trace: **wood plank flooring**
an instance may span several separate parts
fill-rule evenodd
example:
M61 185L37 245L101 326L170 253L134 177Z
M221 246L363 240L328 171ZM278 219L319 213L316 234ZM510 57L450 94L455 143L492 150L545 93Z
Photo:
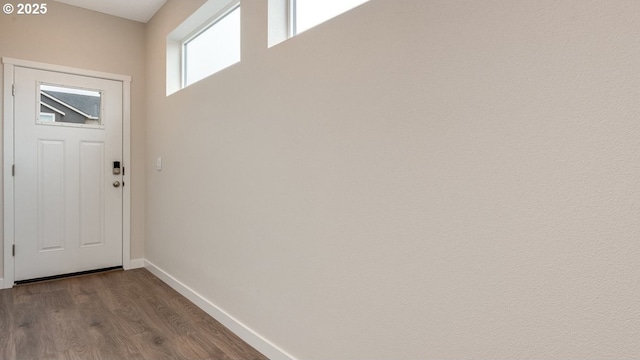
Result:
M144 269L127 271L115 271L27 285L23 285L0 291L0 359L5 360L238 360L268 360L206 313Z

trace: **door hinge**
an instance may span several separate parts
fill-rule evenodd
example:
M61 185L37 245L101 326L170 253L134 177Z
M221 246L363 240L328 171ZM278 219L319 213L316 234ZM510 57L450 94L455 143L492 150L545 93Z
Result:
M12 96L15 96L15 84L12 84Z
M12 245L12 254L15 258L15 245L16 244Z
M12 164L12 176L15 176L15 164Z

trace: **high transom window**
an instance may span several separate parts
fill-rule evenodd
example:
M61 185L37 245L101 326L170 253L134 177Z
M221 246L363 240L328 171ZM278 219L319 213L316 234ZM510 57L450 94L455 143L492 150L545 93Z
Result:
M236 3L233 7L219 15L216 19L200 29L193 35L184 40L182 45L183 63L183 87L188 86L225 68L240 61L241 54L240 35L240 4Z
M290 0L290 5L291 13L290 17L291 35L295 35L318 25L349 10L354 8L368 1L369 0Z

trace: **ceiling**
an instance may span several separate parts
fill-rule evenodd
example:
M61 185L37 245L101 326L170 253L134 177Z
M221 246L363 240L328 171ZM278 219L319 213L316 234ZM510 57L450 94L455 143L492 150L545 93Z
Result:
M151 19L151 18L156 12L167 0L55 0L62 3L63 3L120 17L145 23Z

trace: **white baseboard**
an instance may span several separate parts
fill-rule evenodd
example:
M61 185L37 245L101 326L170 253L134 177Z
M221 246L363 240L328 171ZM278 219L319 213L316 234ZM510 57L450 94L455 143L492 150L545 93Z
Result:
M142 259L131 259L127 268L125 268L125 270L129 270L141 268L145 267L145 260L141 258Z
M200 308L225 326L235 334L264 355L271 360L296 360L295 358L276 346L254 331L214 304L195 291L152 263L147 260L144 260L145 267L152 273L168 285L191 301Z

